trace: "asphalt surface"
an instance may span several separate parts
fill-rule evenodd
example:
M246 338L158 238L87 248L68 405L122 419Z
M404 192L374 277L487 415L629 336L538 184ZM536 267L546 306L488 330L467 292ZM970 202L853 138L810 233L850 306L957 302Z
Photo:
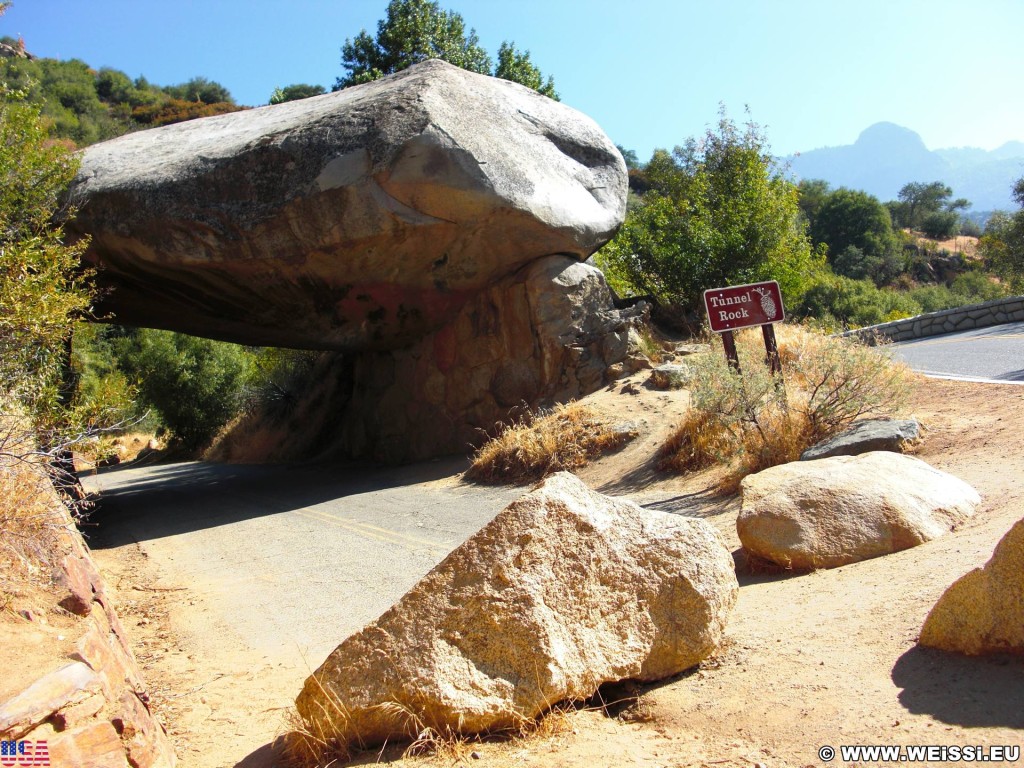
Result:
M215 465L196 462L110 470L84 480L88 491L102 490L101 501L85 530L91 547L101 550L137 542L166 583L187 585L206 610L203 631L232 633L243 647L280 658L299 655L318 664L341 640L381 614L448 553L487 522L522 490L459 485L448 478L466 463L446 461L401 468L329 468Z
M1024 321L891 344L884 348L895 357L903 360L916 370L934 377L1023 384L1024 380Z

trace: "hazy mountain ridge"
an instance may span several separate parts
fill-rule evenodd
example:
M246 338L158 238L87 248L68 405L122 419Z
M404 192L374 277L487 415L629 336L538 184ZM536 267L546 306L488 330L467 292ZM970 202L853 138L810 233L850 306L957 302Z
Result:
M1011 197L1012 184L1024 175L1024 141L1011 141L992 151L971 147L929 150L916 132L895 124L883 122L868 127L852 145L816 149L785 158L795 179L824 179L834 187L843 186L866 191L884 201L896 199L899 189L907 183L941 181L951 187L956 198L967 197L975 211L1016 208Z

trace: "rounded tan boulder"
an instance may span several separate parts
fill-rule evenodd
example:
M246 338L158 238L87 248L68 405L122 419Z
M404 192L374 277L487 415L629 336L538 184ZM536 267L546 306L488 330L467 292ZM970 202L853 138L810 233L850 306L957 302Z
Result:
M510 505L444 560L380 618L343 642L307 681L295 703L308 731L338 750L413 737L428 727L439 733L471 733L518 726L563 700L587 698L603 683L627 679L656 680L695 666L718 646L738 591L733 561L719 534L707 522L642 509L632 502L601 496L568 473L559 473Z
M972 655L995 653L1024 653L1024 518L1016 523L997 545L990 560L984 567L971 571L950 586L932 609L924 624L919 641L921 645Z
M948 532L972 515L981 498L970 485L913 457L880 451L862 454L791 463L773 467L745 478L742 484L742 505L736 528L745 550L759 557L793 569L815 569L836 567L914 547Z

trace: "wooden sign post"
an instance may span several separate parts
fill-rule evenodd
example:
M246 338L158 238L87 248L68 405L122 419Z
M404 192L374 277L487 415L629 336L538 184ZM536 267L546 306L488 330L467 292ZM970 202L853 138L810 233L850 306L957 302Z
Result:
M773 324L784 320L784 309L780 290L777 281L705 290L703 295L711 330L722 335L726 356L731 367L738 372L740 368L733 331L748 327L761 326L766 348L766 362L772 374L781 374L782 369Z

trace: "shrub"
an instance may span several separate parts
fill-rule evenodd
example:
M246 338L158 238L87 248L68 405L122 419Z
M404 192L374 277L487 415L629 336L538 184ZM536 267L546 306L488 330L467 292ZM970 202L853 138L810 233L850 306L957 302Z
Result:
M198 118L240 111L240 107L228 102L221 102L210 104L200 101L187 101L173 98L166 101L135 107L131 114L135 121L149 127L155 127L188 121Z
M57 430L69 393L66 389L64 358L72 317L85 311L91 302L84 275L77 268L84 241L72 246L64 245L61 221L70 213L61 206L61 196L77 169L77 161L63 145L47 142L39 107L26 102L22 93L0 91L0 394L20 404L39 433Z
M782 378L772 376L763 362L764 351L759 332L743 332L736 338L743 374L733 371L721 354L709 353L693 360L690 413L660 451L661 468L681 471L701 468L718 463L732 466L721 487L732 491L744 476L768 467L796 460L805 448L838 432L858 418L895 413L906 401L912 376L907 368L855 339L834 337L799 326L779 325L779 349L785 371Z
M950 288L944 285L930 285L913 289L909 293L910 298L920 305L922 312L928 313L958 306L959 299Z
M722 428L720 419L709 409L692 409L659 449L659 469L682 472L702 469L724 460L732 446L730 431Z
M1009 295L1005 285L994 280L981 271L969 271L957 276L951 286L926 286L914 289L909 292L909 297L920 305L923 312L931 312L994 300Z
M959 235L980 238L983 234L981 226L977 221L963 217L960 224Z
M946 240L954 236L960 230L960 217L955 211L933 211L925 216L921 225L921 230L927 237L937 240Z
M630 212L616 236L596 254L596 261L617 291L627 290L632 295L651 295L660 306L676 308L693 317L700 308L702 291L712 287L777 279L788 302L797 301L809 277L824 263L823 253L813 250L801 224L797 191L776 162L759 127L751 122L741 129L722 112L716 131L709 129L701 139L691 139L671 153L658 149L643 170L650 189Z
M33 578L42 584L49 583L52 563L48 563L49 555L63 522L54 512L55 505L59 503L50 480L51 474L47 458L36 450L31 424L19 411L16 403L0 400L0 606L5 605L24 580Z
M244 401L252 367L252 354L245 347L186 335L150 329L142 329L121 341L119 352L121 366L138 389L140 399L158 411L164 424L185 449L197 449L208 443L220 428L238 413Z
M501 426L499 434L478 449L465 476L467 480L489 483L513 483L537 480L557 471L576 469L586 465L590 459L621 446L636 435L628 431L616 430L595 416L594 411L574 401L534 415L529 413L516 423Z
M866 253L854 245L848 246L833 259L832 267L836 274L859 280L870 279L878 286L888 284L905 271L906 264L900 253L895 250L890 250L880 254L872 254Z
M834 319L839 325L847 327L861 327L920 314L922 310L919 304L909 295L895 291L877 288L870 280L857 280L835 275L828 275L817 280L809 287L800 304L795 307L794 315L818 318L822 320Z
M307 98L325 93L325 89L322 85L299 84L294 84L281 88L275 88L269 100L269 104L274 105L296 100Z
M663 342L657 337L656 333L650 325L645 324L636 331L637 351L655 365L660 364L664 360L666 352L666 348Z

